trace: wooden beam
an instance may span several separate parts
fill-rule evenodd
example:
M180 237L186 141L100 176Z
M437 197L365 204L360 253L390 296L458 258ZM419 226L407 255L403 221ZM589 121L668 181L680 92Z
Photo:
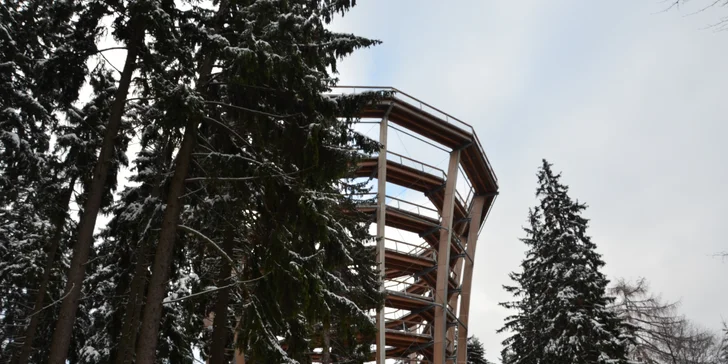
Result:
M464 267L462 281L460 305L460 320L463 326L458 329L458 341L457 364L467 364L467 345L469 312L473 270L479 230L484 204L487 196L476 196L473 201L473 205L471 211L471 222L470 222L466 252L472 259L464 259Z
M455 275L456 273L455 280L456 286L460 286L462 283L461 275L462 277L463 262L468 258L459 258L455 265L454 269ZM456 337L455 338L456 330L456 326L448 328L447 336L449 343L448 348L451 352L454 350ZM457 306L459 294L456 293L452 295L449 301L449 305L453 306L453 314L458 318L458 308ZM457 327L458 331L461 328Z
M453 222L453 216L455 200L455 194L460 156L460 151L451 151L449 162L443 207L442 211L441 228L438 250L438 260L437 281L435 295L435 302L438 304L435 309L434 332L434 364L445 364L447 343L447 323L448 291L450 267L450 256Z
M385 248L386 204L387 159L387 140L388 118L390 108L381 120L379 142L382 146L379 152L377 180L378 178L377 203L377 262L380 269L380 289L384 292L385 268L385 257L386 253ZM385 364L386 356L385 320L383 307L377 311L376 322L377 328L376 345L377 349L376 356L376 364Z

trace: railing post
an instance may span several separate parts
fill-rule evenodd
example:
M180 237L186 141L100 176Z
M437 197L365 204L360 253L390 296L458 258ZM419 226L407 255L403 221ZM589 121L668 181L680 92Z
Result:
M442 224L440 234L438 250L439 250L438 258L437 279L435 297L435 301L438 305L435 307L434 338L434 364L446 364L447 334L448 288L449 282L451 241L453 224L455 194L460 156L460 150L453 150L450 155L446 185L442 213Z
M462 280L460 306L460 320L463 326L458 329L458 341L457 364L467 364L467 345L469 312L473 270L478 237L481 224L482 214L486 196L475 196L471 210L471 217L466 246L466 252L472 258L465 260Z
M385 247L386 205L387 157L387 139L388 117L391 106L380 122L379 142L382 146L379 153L378 162L378 172L377 176L378 182L378 188L377 192L378 196L377 220L377 262L380 269L380 274L381 290L385 291L384 283L385 277ZM376 323L377 327L376 345L377 349L376 356L376 364L385 364L386 356L385 323L384 310L383 306L377 313Z

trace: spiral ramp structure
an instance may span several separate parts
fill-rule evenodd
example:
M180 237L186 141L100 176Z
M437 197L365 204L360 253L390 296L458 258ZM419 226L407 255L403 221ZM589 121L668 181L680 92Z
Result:
M377 155L361 160L356 173L358 177L376 179L376 198L374 203L359 207L363 212L371 214L376 227L376 247L386 298L384 308L376 313L377 333L375 363L466 363L466 350L456 350L467 346L468 329L473 272L478 236L498 193L498 181L473 128L464 122L393 87L338 87L335 92L344 94L368 91L392 91L393 95L363 110L360 116L362 122L379 123L379 141L383 146ZM388 149L389 131L393 128L408 133L418 140L435 145L448 154L446 170L429 164L416 157L407 157ZM428 203L420 204L386 193L395 186L413 191ZM414 239L396 239L392 231L408 232Z

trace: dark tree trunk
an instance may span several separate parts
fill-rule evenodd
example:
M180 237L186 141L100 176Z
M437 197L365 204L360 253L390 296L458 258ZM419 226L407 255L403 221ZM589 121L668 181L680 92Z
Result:
M323 326L323 343L322 360L322 364L331 364L330 341L330 326L328 322L325 322Z
M129 299L126 306L119 345L116 350L115 364L129 364L133 362L134 356L134 352L145 296L146 283L148 278L147 270L150 264L150 259L152 252L153 245L150 237L145 237L140 243L136 250L136 255L137 259L130 288ZM162 179L161 170L170 164L173 148L172 138L168 136L166 144L163 150L163 159L159 166L161 172L155 177L151 197L158 198L161 194Z
M208 364L224 364L228 362L226 352L230 331L227 324L228 324L227 312L230 299L230 288L226 288L218 292L217 299L214 311L215 313L213 324L213 331L210 349L211 351L211 356ZM220 274L218 278L218 286L226 285L231 276L232 268L230 262L225 259L222 259ZM232 227L227 226L222 248L228 256L232 256L234 237L234 231Z
M116 357L113 363L120 364L128 364L133 362L133 352L136 340L141 313L144 301L144 291L146 287L147 269L149 265L152 245L148 238L142 240L139 246L136 250L137 260L132 281L130 286L129 299L126 306L119 344L116 350Z
M185 181L192 156L192 152L196 144L198 126L202 120L200 113L190 117L187 124L181 146L176 157L175 170L169 188L165 213L163 218L147 295L136 353L136 364L155 364L159 328L162 312L162 303L166 293L166 284L169 276L180 213L182 208L181 197L185 189ZM214 56L208 55L203 61L199 71L200 76L197 83L202 89L207 87L215 60ZM224 0L220 2L217 15L219 19L227 10L228 1ZM215 27L217 31L222 27L219 20Z
M132 20L131 28L132 36L128 45L128 50L125 63L111 109L110 115L99 156L94 169L93 178L79 225L78 240L74 246L72 260L67 276L67 281L63 300L53 336L48 363L53 364L65 364L67 357L78 307L81 289L85 275L85 266L88 259L93 241L93 234L98 213L100 209L109 169L111 165L115 142L121 122L133 73L136 68L136 59L144 38L144 27L141 22Z
M24 342L19 354L15 362L17 364L27 364L32 351L32 347L38 325L42 317L41 311L43 307L48 286L50 282L51 274L62 239L69 205L77 178L72 178L66 191L64 191L58 205L63 211L57 213L53 226L54 230L47 252L47 257L43 274L38 290L35 301L31 319L26 329L25 334Z
M167 202L153 264L152 274L149 283L146 302L143 312L143 318L136 351L137 364L142 364L146 363L151 364L155 363L158 333L162 312L162 303L166 293L166 286L171 265L179 217L182 206L180 197L183 193L192 151L196 143L197 125L200 120L200 117L192 117L189 121L185 131L184 138L176 159L175 171L169 189Z

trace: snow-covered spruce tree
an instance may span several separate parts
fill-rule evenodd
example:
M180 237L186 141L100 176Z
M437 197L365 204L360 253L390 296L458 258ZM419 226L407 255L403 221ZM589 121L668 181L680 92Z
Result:
M513 334L504 341L504 352L511 350L510 364L576 363L627 363L627 349L631 339L627 325L607 306L614 300L605 293L609 281L599 270L604 264L586 232L589 221L580 215L587 206L568 197L568 187L560 182L560 174L554 174L549 163L544 160L538 175L538 186L536 194L540 202L529 214L530 227L525 228L526 238L522 239L528 248L521 272L510 274L516 285L504 288L521 300L500 304L506 308L516 310L515 314L509 316L500 332L508 331Z
M485 350L482 344L478 338L474 336L468 337L467 346L467 364L491 364L485 357Z
M346 176L359 147L374 147L355 137L349 122L337 119L345 111L341 106L349 103L333 101L322 94L335 82L326 71L335 67L338 58L375 42L350 35L332 33L323 26L338 11L345 11L353 4L349 1L249 1L230 3L223 1L219 4L218 15L206 29L208 36L203 41L195 90L174 85L178 93L188 92L179 105L189 111L184 137L175 161L175 171L169 186L165 213L160 231L137 350L137 363L154 363L168 279L176 248L177 231L184 202L180 197L199 188L206 181L227 180L236 191L247 191L248 199L240 198L238 208L255 212L250 236L243 236L237 241L249 241L242 279L262 278L244 289L238 344L251 359L281 362L306 360L312 348L306 338L317 324L339 313L337 335L355 337L354 330L371 334L373 326L365 310L379 304L378 282L372 254L362 245L368 234L362 220L343 213L353 208L353 201L341 195L340 179ZM217 144L210 145L202 126L225 133L237 143L237 156L251 160L247 169L225 169L187 179L197 143L200 151L216 152ZM347 350L362 352L366 346L352 341ZM220 71L212 75L212 65L220 66ZM246 181L254 181L253 188L246 186ZM284 351L278 337L284 338Z
M94 264L88 265L87 294L96 298L81 303L91 314L85 335L84 343L77 345L79 359L85 363L110 363L125 364L133 362L133 356L144 300L149 267L154 250L155 230L160 223L164 205L160 197L164 195L173 153L180 135L173 125L186 115L178 113L175 107L155 98L153 84L160 81L180 80L181 76L178 71L185 60L181 53L171 61L169 55L161 54L153 47L162 44L162 48L182 38L175 31L180 27L170 26L176 18L160 15L157 22L144 26L155 40L138 55L143 60L134 67L138 75L134 82L139 98L127 104L127 117L133 119L133 127L141 131L139 144L141 148L134 163L134 174L129 178L133 185L127 188L120 194L120 198L110 211L112 218L101 234L101 241L96 248ZM168 14L174 11L166 3L164 10L157 9L157 14Z
M0 6L0 45L3 62L0 68L0 162L0 204L4 212L0 225L13 227L2 239L5 252L0 252L0 286L11 289L0 293L4 300L0 309L1 327L13 327L13 335L5 335L0 327L0 359L13 357L14 363L27 364L31 351L40 357L42 350L34 350L33 345L43 348L43 338L34 343L41 322L49 320L46 310L41 311L49 296L57 298L60 294L49 287L56 267L56 259L65 226L71 193L78 175L64 168L59 159L69 159L50 150L51 135L57 132L59 121L58 115L67 112L76 100L87 73L85 61L95 51L94 40L97 34L100 16L93 7L85 7L75 1L60 2L40 1L5 1ZM22 309L5 316L4 311L13 307Z
M140 316L153 242L151 229L159 223L163 206L160 200L163 178L171 161L172 147L171 138L153 124L143 128L140 144L142 148L135 162L136 174L130 180L137 185L125 189L120 195L120 199L111 210L113 217L100 235L101 241L96 249L97 257L89 267L85 293L94 299L83 302L82 306L90 315L84 342L78 345L80 363L130 363L134 358L128 353L133 352ZM140 118L151 118L147 113Z
M65 364L68 354L85 276L85 271L94 239L93 235L97 218L105 200L107 183L110 177L115 178L113 171L115 156L126 153L126 148L119 149L116 142L122 128L127 97L131 84L133 74L136 68L137 56L143 48L146 21L155 21L155 16L160 17L161 13L156 11L158 2L152 1L102 3L92 2L89 7L97 10L101 13L108 11L114 14L114 36L121 42L126 45L127 53L125 62L114 91L113 101L108 108L108 118L104 124L103 139L94 162L94 167L91 179L87 186L78 228L77 240L73 245L72 259L66 275L66 283L57 321L55 325L48 364ZM81 17L80 22L84 21L86 17Z
M58 285L62 283L61 272L67 270L67 260L69 253L67 244L72 235L68 230L68 211L77 180L80 185L80 194L76 195L74 204L82 205L88 190L95 162L95 156L101 144L106 119L108 115L108 106L115 90L113 77L100 63L90 76L90 83L93 93L91 99L80 109L71 107L67 112L67 121L56 129L56 155L62 156L62 161L55 162L52 170L55 179L62 181L65 186L62 190L55 192L56 198L49 201L48 207L40 211L49 210L48 220L52 223L51 233L46 240L46 260L41 281L33 289L37 290L34 313L43 308L47 292L52 292L51 297L59 297L63 294ZM17 361L18 364L27 363L32 355L32 362L40 362L47 357L52 331L46 329L57 319L55 306L31 316L26 331L27 340ZM125 153L121 152L113 156L109 172L111 176L104 187L104 198L102 208L110 205L116 185L116 175L121 167L127 164ZM118 150L124 151L130 139L125 135L114 140ZM35 337L35 332L42 319L45 323L42 337ZM49 285L57 286L54 290L48 291ZM73 336L78 336L81 331L75 330ZM45 311L49 311L54 314L48 317ZM62 259L58 261L59 254Z
M194 79L193 49L197 47L205 29L202 25L210 15L194 6L188 11L177 10L175 3L167 2L161 4L156 14L164 14L153 24L146 24L147 31L154 36L141 54L137 70L139 75L135 78L139 97L132 111L136 120L135 126L142 130L140 144L142 149L135 163L135 175L130 178L135 186L127 188L112 211L113 218L101 234L103 242L97 247L99 256L89 268L89 293L95 297L87 310L92 313L85 343L78 345L80 358L87 363L112 363L123 364L133 362L147 285L149 267L152 261L158 229L165 206L163 197L167 195L173 152L178 147L182 134L179 130L193 112L183 106L187 97L186 88ZM193 361L192 346L197 344L202 328L199 318L202 314L197 307L200 299L190 299L164 306L162 314L163 339L156 348L159 361L182 363ZM175 252L173 274L167 284L172 296L181 297L200 290L197 275L202 273L196 267L197 254L194 249L187 249L186 239L181 239L181 249Z

